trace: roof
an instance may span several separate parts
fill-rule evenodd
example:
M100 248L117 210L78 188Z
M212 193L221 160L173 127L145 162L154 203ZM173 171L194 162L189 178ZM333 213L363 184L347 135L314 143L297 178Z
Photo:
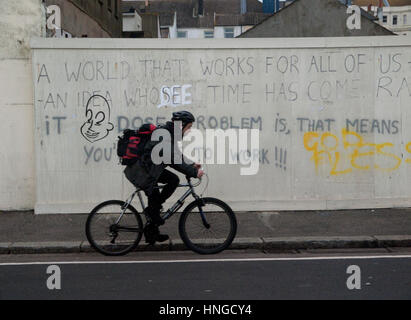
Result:
M394 35L394 33L374 22L376 18L361 8L361 15L367 19L363 19L361 30L349 30L346 26L347 17L346 10L347 7L338 0L294 0L292 3L270 16L266 18L256 25L240 35L239 37L307 37L350 36Z
M174 19L174 12L177 12L177 28L212 28L216 25L253 25L259 22L267 16L267 14L262 13L262 3L257 0L247 0L247 13L243 15L240 14L241 10L240 0L203 0L204 12L202 16L194 16L195 8L198 8L198 0L149 0L149 6L145 8L145 1L122 1L122 13L137 10L139 14L150 13L159 13L160 17L160 26L166 26L173 25Z
M216 14L215 17L215 25L218 26L236 26L255 25L259 23L269 16L271 16L271 14L259 13L248 13L244 14Z
M378 6L379 4L379 0L352 0L353 4L361 6L367 6L370 4L374 6ZM411 5L411 0L388 0L390 6L404 6Z

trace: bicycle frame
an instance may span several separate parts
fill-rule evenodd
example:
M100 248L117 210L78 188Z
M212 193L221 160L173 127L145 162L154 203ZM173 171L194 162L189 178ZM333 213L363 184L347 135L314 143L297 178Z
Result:
M188 187L189 189L178 199L174 205L163 214L162 219L167 220L179 210L183 205L186 198L192 195L196 201L199 201L199 209L202 221L205 227L208 228L210 227L206 220L205 216L202 209L204 205L202 202L200 197L195 193L194 186L191 182L190 178L187 178L187 183L178 185L178 188L183 187ZM149 216L145 212L146 207L145 207L144 203L141 189L137 189L137 190L133 192L129 198L125 201L125 205L122 209L122 211L119 217L115 223L116 225L119 223L127 208L132 202L137 193L142 209L145 214L147 221L151 220ZM163 186L158 186L159 189L163 188ZM198 183L196 186L200 184Z

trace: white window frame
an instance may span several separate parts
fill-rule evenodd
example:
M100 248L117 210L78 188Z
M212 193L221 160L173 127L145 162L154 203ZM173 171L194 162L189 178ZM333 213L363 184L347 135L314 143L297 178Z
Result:
M188 34L188 32L186 31L177 31L177 38L187 38ZM183 34L185 35L183 37L179 35Z
M204 33L204 38L214 38L214 30L205 30ZM207 33L210 35L212 36L207 36Z
M234 38L234 27L224 27L224 38ZM227 34L231 34L232 32L232 37L227 37ZM232 31L228 31L228 29L232 29Z

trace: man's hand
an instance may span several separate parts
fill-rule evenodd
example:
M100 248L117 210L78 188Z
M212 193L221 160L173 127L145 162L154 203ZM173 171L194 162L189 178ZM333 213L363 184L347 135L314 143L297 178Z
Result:
M204 175L204 171L200 169L198 169L197 177L200 178Z

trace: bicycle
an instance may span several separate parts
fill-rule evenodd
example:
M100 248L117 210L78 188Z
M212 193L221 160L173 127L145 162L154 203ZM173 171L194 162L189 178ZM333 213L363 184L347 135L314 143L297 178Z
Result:
M183 206L184 202L191 194L195 200L187 205L181 214L179 221L179 235L186 246L193 251L200 254L217 254L230 246L235 237L237 229L237 222L234 212L226 203L219 199L197 195L194 188L201 184L201 179L195 184L191 184L191 179L187 177L187 183L178 185L189 189L161 216L165 221L173 215ZM136 248L142 238L144 227L151 221L149 216L145 213L145 207L141 189L136 189L126 201L118 200L111 200L100 203L89 214L86 224L86 235L89 242L95 250L105 255L112 256L124 255ZM131 204L137 194L146 220L144 226L141 214ZM161 189L164 186L157 186Z

